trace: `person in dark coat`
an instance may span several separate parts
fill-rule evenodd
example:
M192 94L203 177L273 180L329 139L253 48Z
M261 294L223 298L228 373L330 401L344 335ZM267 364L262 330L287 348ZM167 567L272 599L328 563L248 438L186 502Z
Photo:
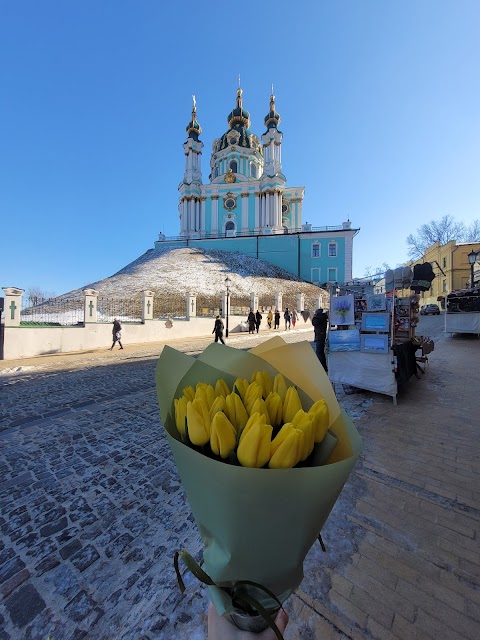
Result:
M117 341L120 345L120 349L124 349L121 340L121 331L122 327L120 322L119 320L115 318L113 322L113 326L112 331L113 342L111 347L110 350L114 350L113 349L115 345Z
M274 329L279 329L280 317L280 313L278 309L275 310L274 319Z
M314 328L314 337L316 354L326 372L328 372L327 364L325 354L325 344L327 331L328 317L322 308L318 308L312 318L312 324Z
M290 329L291 323L291 315L289 310L288 307L285 310L284 314L285 326L285 330Z
M225 344L223 337L224 325L222 319L217 314L214 327L212 334L215 333L215 342L219 342L219 339L222 344Z
M257 308L257 310L255 316L255 320L256 332L258 335L259 331L259 328L263 317Z
M255 329L256 319L254 312L253 314L253 309L250 309L247 319L249 326L249 334L251 334L255 333Z

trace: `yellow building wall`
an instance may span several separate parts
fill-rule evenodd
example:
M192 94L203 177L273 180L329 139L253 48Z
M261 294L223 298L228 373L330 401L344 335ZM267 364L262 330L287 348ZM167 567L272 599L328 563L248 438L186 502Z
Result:
M410 261L404 264L413 268L414 265L426 262L431 262L436 277L433 281L431 289L420 294L420 305L435 303L440 304L439 299L452 291L469 287L471 270L468 260L468 254L472 251L480 251L480 243L472 243L458 244L453 240L441 246L438 241L426 249L424 256L414 261ZM404 290L398 292L399 296L410 296L410 290Z

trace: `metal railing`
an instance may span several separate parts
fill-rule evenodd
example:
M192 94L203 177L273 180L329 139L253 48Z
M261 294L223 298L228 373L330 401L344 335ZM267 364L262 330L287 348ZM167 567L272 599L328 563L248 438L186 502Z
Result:
M184 295L178 294L169 294L167 298L164 294L157 293L153 300L153 319L175 319L186 318L186 300Z
M115 318L119 320L123 323L129 323L127 322L137 323L142 321L142 308L140 298L120 299L99 297L97 300L97 322L111 323Z
M233 235L225 232L219 233L214 233L196 232L191 236L172 236L159 238L156 243L180 241L185 241L201 239L212 239L236 237L268 237L273 234L256 233L256 234L249 231L235 231ZM308 225L308 228L303 228L285 229L277 235L307 234L308 233L324 232L348 230L353 230L350 228L347 229L341 225L331 226L315 227Z
M197 317L215 317L221 313L221 309L222 301L220 295L197 295L196 300L196 309ZM231 297L230 299L230 308L231 306Z
M54 298L44 299L37 296L23 296L21 301L20 320L20 326L72 326L84 323L84 303L83 299L75 298Z

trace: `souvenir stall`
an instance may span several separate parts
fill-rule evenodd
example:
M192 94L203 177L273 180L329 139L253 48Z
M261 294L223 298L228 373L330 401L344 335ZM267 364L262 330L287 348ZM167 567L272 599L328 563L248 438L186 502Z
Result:
M344 296L331 295L328 342L328 361L329 377L332 383L340 383L391 396L395 405L398 386L419 372L424 373L421 364L427 361L427 353L433 349L433 342L428 338L416 337L415 330L418 323L419 299L416 287L427 286L426 280L420 285L419 277L409 268L401 268L386 273L387 294L364 294L346 292ZM411 296L397 297L397 289L412 289Z
M467 333L480 335L480 287L453 292L447 295L445 317L445 332L450 334L459 333Z

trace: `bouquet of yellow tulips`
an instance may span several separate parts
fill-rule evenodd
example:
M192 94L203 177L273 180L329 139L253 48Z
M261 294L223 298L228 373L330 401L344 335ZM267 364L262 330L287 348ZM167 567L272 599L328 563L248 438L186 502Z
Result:
M168 347L164 348L157 365L156 380L161 416L177 467L205 547L201 569L186 551L180 552L175 563L181 588L183 584L178 565L179 557L209 587L211 599L219 614L227 615L241 628L260 630L269 625L281 636L273 621L275 612L300 583L303 577L303 560L317 538L360 453L361 440L350 419L341 411L328 378L308 342L287 344L278 336L247 352L213 343L196 359Z

